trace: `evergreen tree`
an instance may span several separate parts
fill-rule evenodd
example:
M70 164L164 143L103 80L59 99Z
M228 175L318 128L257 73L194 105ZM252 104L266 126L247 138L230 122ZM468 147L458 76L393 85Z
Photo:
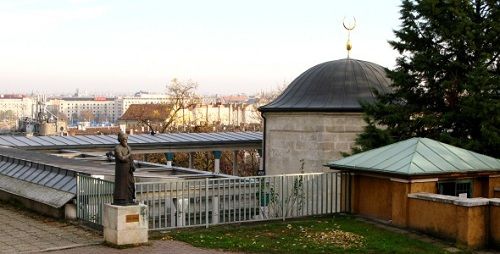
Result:
M500 157L500 72L499 65L500 43L500 0L403 0L400 11L402 24L399 30L394 31L396 40L388 42L400 53L395 70L387 70L388 77L393 80L393 93L383 95L377 93L377 101L372 104L364 104L363 108L369 119L375 122L365 127L365 133L359 136L357 143L363 150L370 149L373 144L380 141L372 140L387 135L394 141L404 140L413 137L426 137L496 157ZM375 126L386 126L382 129L372 128ZM380 145L392 141L387 138Z

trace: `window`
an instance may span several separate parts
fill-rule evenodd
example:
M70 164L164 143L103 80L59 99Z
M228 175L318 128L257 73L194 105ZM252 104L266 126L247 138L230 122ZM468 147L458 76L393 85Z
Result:
M438 193L444 195L457 196L462 193L467 193L467 197L470 198L472 197L472 181L470 180L459 180L457 181L448 181L438 182Z

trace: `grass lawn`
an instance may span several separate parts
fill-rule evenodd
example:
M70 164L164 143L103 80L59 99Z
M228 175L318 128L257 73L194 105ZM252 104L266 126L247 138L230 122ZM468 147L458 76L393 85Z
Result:
M447 253L441 247L410 238L404 235L382 229L370 224L356 220L353 216L339 216L332 217L318 217L281 221L264 222L248 224L215 226L208 228L195 228L178 230L167 233L167 237L186 242L198 247L257 253L377 253Z

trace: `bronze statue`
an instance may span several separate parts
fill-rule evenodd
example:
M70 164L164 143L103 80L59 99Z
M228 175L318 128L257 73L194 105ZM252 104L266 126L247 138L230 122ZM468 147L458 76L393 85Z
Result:
M126 133L120 132L118 135L118 140L120 144L116 146L114 151L115 159L115 179L113 199L113 205L135 205L134 198L135 200L135 182L133 172L135 171L135 167L131 155L131 148L127 144L128 137Z

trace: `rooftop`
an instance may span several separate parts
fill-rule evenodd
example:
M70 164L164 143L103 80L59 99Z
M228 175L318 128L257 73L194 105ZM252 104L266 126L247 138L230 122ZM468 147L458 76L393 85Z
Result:
M361 111L360 101L371 102L375 100L375 96L372 90L375 89L382 93L389 92L391 81L387 78L383 67L373 63L360 60L350 59L342 59L319 64L307 70L294 80L275 100L268 104L259 108L260 111L265 112L299 111L306 112L357 112Z
M358 171L385 173L410 176L415 175L430 175L456 173L482 172L495 171L500 172L500 160L495 158L480 154L433 140L426 138L413 138L354 155L335 161L327 163L326 166L335 169L344 169Z
M218 150L226 148L241 148L260 149L262 144L262 132L215 132L211 133L165 133L153 135L146 134L128 135L128 143L132 148L135 154L141 151L150 151L163 152L171 150L192 149L207 149ZM24 136L0 135L0 146L5 146L14 147L26 150L44 150L67 149L84 149L97 151L100 150L109 150L115 147L118 143L116 134L112 135L93 135L71 136L34 136L28 137Z
M35 151L26 151L14 148L0 146L0 190L20 196L58 208L62 206L75 197L77 188L76 174L84 175L88 175L105 179L105 180L114 181L114 177L115 165L114 160L109 161L106 156L91 156L76 152L69 152L57 154L47 154ZM164 181L170 179L181 179L225 177L233 177L223 174L216 174L209 172L192 169L177 167L167 167L167 165L151 163L140 161L135 161L136 166L136 170L134 174L137 182Z
M173 109L171 104L131 104L127 110L118 120L131 120L135 121L142 120L159 121L163 121L169 118L172 110Z

